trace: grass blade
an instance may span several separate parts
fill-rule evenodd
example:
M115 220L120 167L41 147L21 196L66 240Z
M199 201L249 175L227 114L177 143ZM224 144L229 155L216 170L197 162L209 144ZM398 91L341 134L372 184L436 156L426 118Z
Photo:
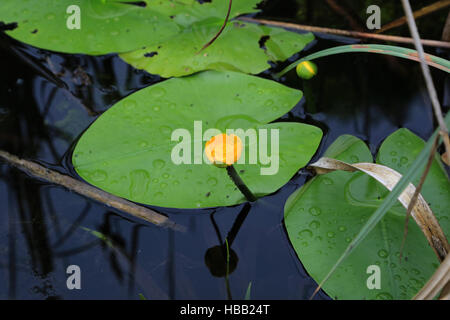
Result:
M302 58L294 62L277 74L274 77L279 78L297 66L301 61L308 61L322 57L344 53L353 53L357 52L374 53L389 55L399 57L416 61L420 61L417 51L412 49L395 46L383 45L369 44L359 45L347 45L339 46L323 50L317 52ZM442 70L450 74L450 61L430 54L425 54L427 64L434 67Z
M245 298L243 299L247 300L250 300L251 298L251 291L252 283L250 280L248 287L246 291Z

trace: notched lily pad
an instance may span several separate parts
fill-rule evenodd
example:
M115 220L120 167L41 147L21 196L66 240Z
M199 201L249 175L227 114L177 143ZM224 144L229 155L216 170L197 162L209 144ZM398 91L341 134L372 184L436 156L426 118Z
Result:
M299 258L310 275L319 283L323 279L370 216L382 202L388 191L379 183L365 174L338 171L315 177L289 197L285 207L285 222L289 237ZM334 299L409 299L419 291L438 266L438 261L420 229L412 219L409 224L409 231L404 250L404 259L399 263L399 252L403 236L404 222L406 210L399 204L393 207L346 260L338 268L322 288ZM404 173L423 147L425 142L406 129L400 129L388 137L383 143L378 152L377 162ZM450 227L448 208L450 204L450 191L447 175L436 157L421 193L430 205L448 239ZM327 151L325 156L350 163L361 162L372 162L372 156L366 145L358 138L345 135L338 138ZM374 265L380 268L380 288L369 289L367 284L372 273L369 268Z
M235 205L246 201L229 177L225 169L206 163L194 164L194 149L200 147L202 157L205 139L194 131L195 121L201 125L203 134L209 129L215 128L223 132L227 129L263 129L267 129L268 155L274 155L273 161L269 163L260 157L260 150L253 165L249 162L249 149L254 145L249 139L241 135L248 161L243 164L235 164L236 170L253 193L260 196L274 192L290 180L293 175L311 159L321 141L322 131L318 128L307 124L283 122L270 123L289 111L303 97L301 92L269 80L234 72L207 71L188 77L174 78L138 91L117 103L96 120L78 141L73 154L73 165L80 176L92 184L111 193L136 202L164 207L181 208L198 208ZM172 141L172 133L177 129L185 129L193 140L189 140L191 164L175 164L171 156L173 148L181 142L178 137ZM278 129L279 137L278 151L272 146L270 129ZM261 175L261 169L276 171L271 175Z
M159 42L153 42L153 44L129 53L123 53L119 56L130 64L139 69L143 69L153 74L158 74L165 77L188 75L203 70L229 70L255 74L259 73L269 68L269 61L283 61L303 49L305 45L312 41L315 36L311 33L299 34L279 28L273 28L235 21L229 22L223 32L212 45L200 52L201 49L218 31L224 21L216 19L208 19L194 24L187 28L183 32ZM151 52L157 53L149 58Z

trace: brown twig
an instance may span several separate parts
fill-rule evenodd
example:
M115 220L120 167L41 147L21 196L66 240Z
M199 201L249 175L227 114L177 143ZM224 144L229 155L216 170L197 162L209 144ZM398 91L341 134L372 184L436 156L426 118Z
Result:
M363 28L360 23L360 22L356 20L354 16L350 13L348 9L343 6L345 5L341 2L340 4L338 3L334 0L326 0L327 4L338 14L340 15L347 20L350 26L355 30L363 32Z
M298 30L322 33L338 35L351 37L360 38L374 39L384 41L390 41L400 43L408 43L413 45L414 41L412 38L396 36L377 34L337 29L303 25L291 23L270 20L264 19L257 19L246 17L240 17L236 19L239 20L254 23L259 23L274 26L293 29ZM422 39L421 42L423 45L437 47L446 48L450 48L450 43L442 41Z
M445 25L443 29L442 37L441 38L443 41L450 42L450 11L449 11L445 24Z
M416 19L438 10L442 9L450 5L450 0L441 0L415 11L412 16ZM378 33L382 33L393 28L400 26L406 23L408 19L404 16L391 22L385 25L375 32Z
M399 261L401 262L402 258L403 250L406 239L408 232L408 224L411 213L416 203L419 196L424 183L433 162L434 157L438 144L439 139L439 135L436 135L435 139L434 139L433 143L427 163L423 173L408 206L405 219L404 229L404 233L402 243L400 249Z
M34 162L22 159L5 151L0 150L0 158L9 164L27 173L36 178L44 180L64 187L69 190L91 199L97 201L138 218L162 227L169 227L176 230L183 231L184 227L176 224L163 215L152 210L136 204L101 190L68 176L47 168Z
M232 0L229 0L229 4L227 14L223 23L220 29L213 38L204 45L197 53L197 54L199 53L208 47L218 38L225 28L229 19L230 14L232 6Z

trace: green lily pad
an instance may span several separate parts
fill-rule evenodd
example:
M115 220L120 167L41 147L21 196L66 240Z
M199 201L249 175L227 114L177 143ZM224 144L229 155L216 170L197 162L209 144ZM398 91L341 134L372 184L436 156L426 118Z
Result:
M353 173L338 171L324 175L316 176L290 196L285 206L285 223L290 240L299 258L310 275L318 282L322 281L328 272L371 215L381 203L388 192L386 188L372 178L360 172ZM406 210L399 204L393 207L346 260L338 268L322 288L334 299L409 299L419 291L438 266L438 260L418 226L412 219L409 224L409 231L404 249L404 259L399 264L399 252L403 236L404 224ZM388 166L403 173L413 161L425 144L422 140L406 129L400 129L388 137L383 143L378 152L378 163ZM422 194L432 209L447 237L450 236L450 225L448 209L450 205L450 189L447 176L437 158L432 166L423 188ZM372 162L372 156L365 143L355 137L346 135L338 138L327 151L325 156L351 163L362 162ZM368 289L367 282L372 272L367 273L367 268L372 265L376 265L380 267L381 288Z
M196 0L165 0L163 1L153 1L149 2L149 6L154 10L171 17L173 21L182 26L186 27L196 22L210 18L218 18L223 21L227 13L229 4L229 0L214 0L210 2L205 2L201 3ZM240 15L245 14L254 13L259 11L256 7L262 0L237 0L233 1L229 17L231 19Z
M212 45L200 52L201 49L218 31L224 21L216 19L208 19L194 24L176 35L134 51L120 54L121 58L136 68L145 70L153 74L158 74L165 77L188 75L203 70L227 70L238 71L246 73L257 74L269 68L269 61L283 61L303 49L305 45L314 40L314 35L310 33L300 34L288 31L281 28L274 28L234 21L228 22L223 32Z
M250 163L249 151L255 143L238 133L245 146L247 162L234 165L243 180L254 194L260 196L274 192L282 186L302 167L309 161L319 145L322 133L318 127L299 123L270 123L289 111L303 97L301 92L269 80L234 72L205 71L188 77L174 78L138 91L120 101L99 117L82 136L76 146L72 157L74 168L82 178L101 189L136 202L164 207L181 208L198 208L233 205L247 201L229 177L226 170L207 163L194 164L194 151L199 145L202 158L205 141L202 136L197 136L194 131L194 121L201 121L203 133L208 129L215 128L223 132L227 129L267 129L269 155L273 153L279 164L278 171L271 175L261 173L261 169L270 170L271 164L257 156L254 164ZM185 151L191 163L174 164L171 154L180 141L176 136L172 142L172 133L177 129L185 129L192 139L191 152ZM279 129L279 152L272 146L270 129Z
M150 42L158 42L179 32L180 28L168 15L154 10L149 6L143 7L131 4L136 1L128 0L115 1L111 0L40 0L38 4L33 0L1 0L0 5L0 21L7 23L16 22L19 26L15 29L6 33L18 40L40 48L67 53L82 53L97 55L115 52L121 52L133 50L141 47ZM67 8L72 5L79 5L81 21L80 29L69 29L66 24L70 14L66 13Z

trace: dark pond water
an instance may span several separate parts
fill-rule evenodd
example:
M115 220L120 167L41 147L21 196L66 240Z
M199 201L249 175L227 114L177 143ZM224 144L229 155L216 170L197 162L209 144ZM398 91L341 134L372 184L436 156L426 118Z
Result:
M187 227L187 232L178 232L149 225L56 186L34 179L4 163L0 163L0 299L139 299L140 292L149 299L242 299L251 282L251 299L308 299L315 288L315 283L304 270L289 241L283 223L283 207L287 197L311 176L303 169L277 192L252 203L232 207L201 210L179 210L156 208L174 221ZM69 159L75 141L100 114L122 98L139 89L163 80L157 76L134 70L115 55L98 57L58 54L22 45L0 33L0 148L28 159L33 159L61 172L73 175ZM292 111L281 119L315 124L324 130L324 138L314 160L341 134L353 134L367 142L374 154L384 138L400 127L405 127L427 140L435 125L430 105L417 62L370 54L347 54L318 59L319 76L305 83L291 73L281 82L304 91L305 97ZM317 35L317 41L306 49L308 53L344 43L357 43L354 39ZM447 111L450 105L449 78L442 72L433 70L433 76L441 99ZM81 266L82 290L68 290L66 286L66 268L73 264ZM262 15L290 18L294 2L275 9L277 1L270 1ZM231 240L231 269L228 284L225 279L223 252L219 246L228 234ZM83 228L100 231L111 239L115 245L113 249ZM448 58L448 52L427 47L427 52ZM261 75L269 79L282 65ZM316 299L328 299L322 292Z

